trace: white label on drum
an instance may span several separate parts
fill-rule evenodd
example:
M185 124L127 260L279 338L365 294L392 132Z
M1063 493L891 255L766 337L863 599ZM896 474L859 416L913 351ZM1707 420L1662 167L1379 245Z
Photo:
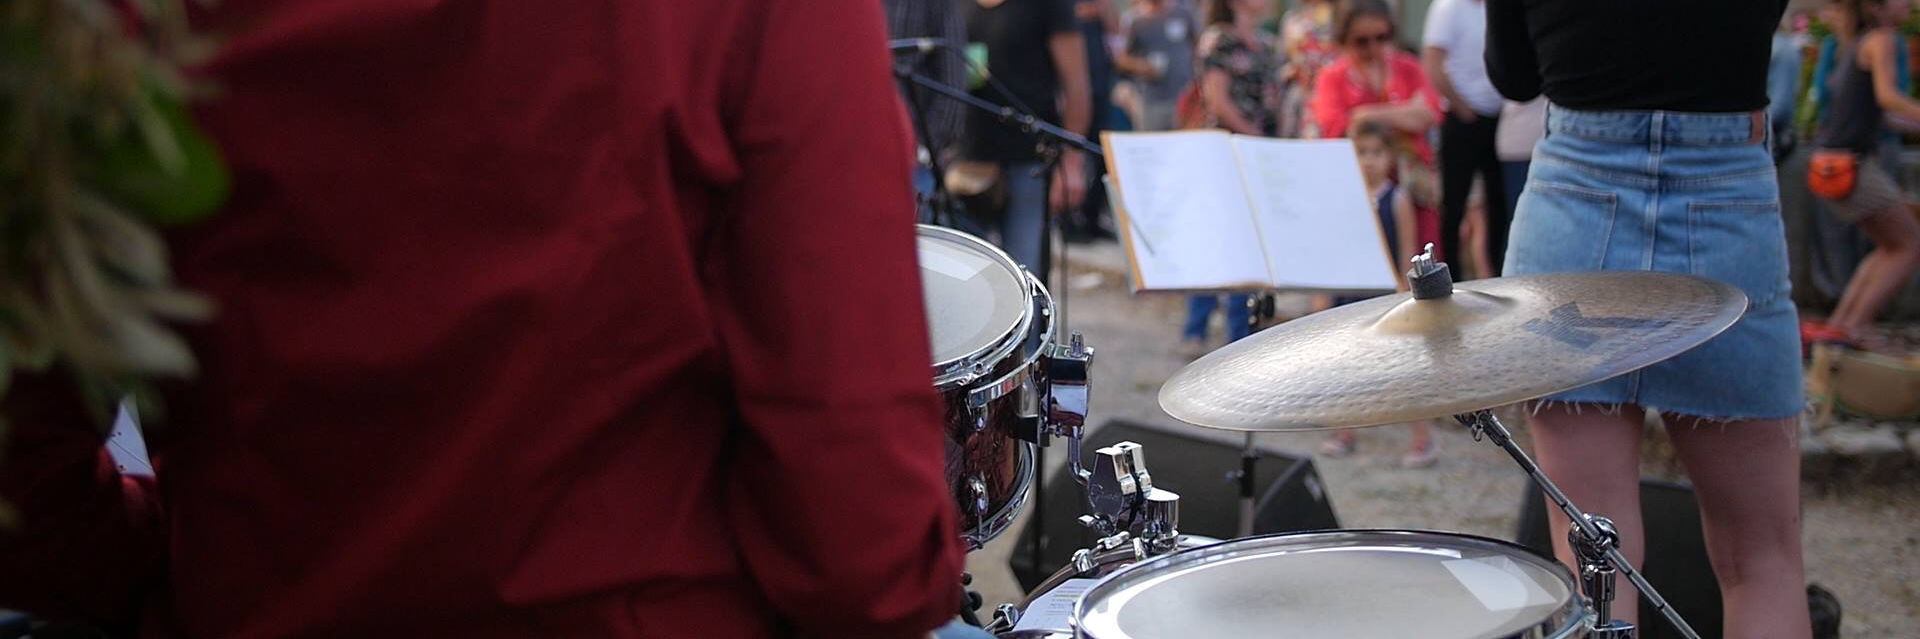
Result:
M993 263L989 260L967 256L961 256L939 251L923 250L919 251L920 264L924 268L958 280L966 281L971 279Z
M1074 605L1086 591L1100 580L1080 578L1068 580L1034 601L1021 616L1015 626L1014 631L1049 631L1072 632L1071 621Z
M1495 612L1514 610L1555 603L1553 597L1533 579L1525 569L1508 558L1499 555L1478 558L1447 560L1440 563L1486 608Z

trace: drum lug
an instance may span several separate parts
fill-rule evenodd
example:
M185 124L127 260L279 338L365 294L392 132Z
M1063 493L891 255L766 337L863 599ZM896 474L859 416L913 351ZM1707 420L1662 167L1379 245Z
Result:
M1174 550L1178 544L1179 495L1173 491L1161 488L1154 488L1149 491L1146 497L1141 538L1148 545L1147 552L1156 555Z
M1091 550L1082 548L1075 551L1072 556L1071 563L1074 568L1076 576L1085 575L1091 573L1095 567L1093 560L1093 554Z
M968 476L967 483L972 501L971 507L975 516L975 521L984 523L989 516L989 510L991 506L991 500L984 479L978 475Z
M1011 603L998 605L994 613L994 621L983 629L988 632L996 635L1009 632L1018 624L1021 614L1020 609Z

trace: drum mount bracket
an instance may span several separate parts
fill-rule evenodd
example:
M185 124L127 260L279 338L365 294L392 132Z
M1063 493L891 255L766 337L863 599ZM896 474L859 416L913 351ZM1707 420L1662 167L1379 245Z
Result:
M1142 556L1170 551L1178 544L1179 495L1172 491L1155 487L1146 466L1144 446L1130 441L1124 441L1095 451L1095 459L1084 483L1089 514L1081 516L1079 522L1102 537L1094 551L1112 550L1130 542L1138 546Z
M1618 548L1619 536L1612 520L1601 516L1587 515L1586 519L1600 535L1592 536L1586 535L1587 526L1574 526L1569 528L1568 541L1579 562L1579 577L1582 589L1591 602L1596 614L1596 624L1589 639L1633 639L1636 629L1632 624L1611 618L1612 604L1615 597L1615 579L1617 571L1608 559L1608 552Z
M1084 474L1078 463L1078 446L1089 409L1091 368L1094 349L1086 345L1082 333L1072 332L1067 344L1048 343L1042 359L1040 392L1033 394L1040 406L1024 420L1015 436L1046 448L1053 437L1062 437L1070 442L1074 474L1084 482Z

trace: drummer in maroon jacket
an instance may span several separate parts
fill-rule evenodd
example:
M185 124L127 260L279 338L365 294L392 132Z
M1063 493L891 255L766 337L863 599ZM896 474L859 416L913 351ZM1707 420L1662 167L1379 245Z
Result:
M208 72L223 89L197 116L226 152L237 182L230 206L210 222L172 238L181 279L219 301L219 317L194 336L203 374L168 397L156 485L119 479L63 382L23 379L8 393L12 438L0 470L0 494L22 512L24 527L0 535L0 605L51 617L143 626L149 635L207 637L625 637L916 636L957 611L961 554L941 462L942 440L914 252L906 129L889 72L879 5L868 0L294 2L231 0L202 22L227 40Z

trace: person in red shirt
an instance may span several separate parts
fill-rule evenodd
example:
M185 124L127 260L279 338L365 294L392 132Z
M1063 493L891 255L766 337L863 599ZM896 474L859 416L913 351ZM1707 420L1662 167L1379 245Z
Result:
M68 386L56 378L18 379L2 409L13 430L0 471L0 496L21 511L21 526L0 534L0 606L174 637L631 637L920 636L957 612L962 554L942 466L943 441L914 246L907 129L890 75L879 4L863 0L736 0L544 3L233 0L198 21L227 40L205 72L222 90L195 115L225 152L236 180L230 206L207 224L170 237L181 281L218 301L218 318L192 331L203 374L165 395L166 421L153 435L157 482L118 477Z
M1373 122L1401 132L1416 152L1421 163L1431 167L1436 159L1426 134L1438 124L1443 113L1435 91L1415 57L1394 47L1394 24L1390 8L1380 0L1342 0L1334 25L1335 35L1344 52L1318 74L1310 108L1323 138L1346 137L1361 125Z

